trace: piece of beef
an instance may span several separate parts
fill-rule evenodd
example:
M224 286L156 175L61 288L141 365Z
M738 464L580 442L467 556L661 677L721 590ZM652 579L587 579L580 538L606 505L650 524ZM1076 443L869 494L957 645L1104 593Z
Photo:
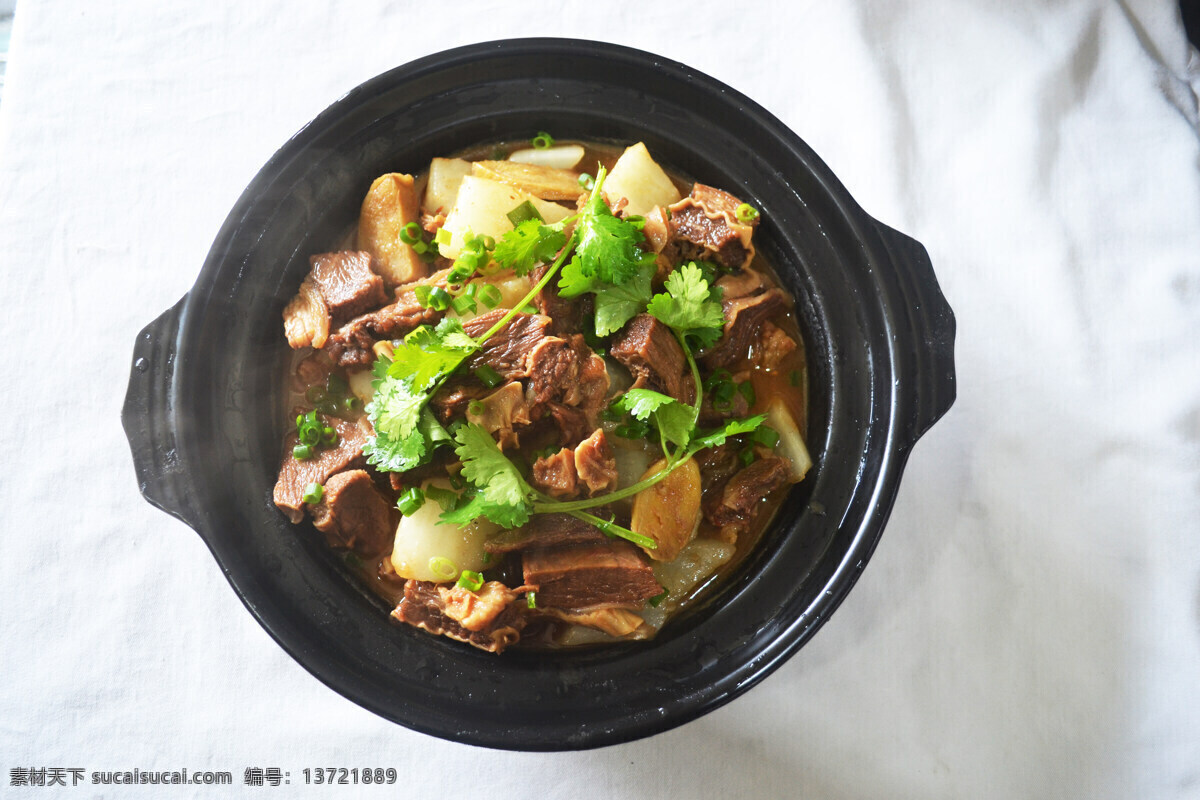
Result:
M466 369L474 370L486 364L508 380L524 378L528 375L530 352L546 338L550 319L540 314L529 314L518 312L498 331L484 343L480 351L467 360ZM496 322L507 314L508 310L500 308L474 318L463 323L463 328L470 337L479 338L494 326Z
M429 407L439 421L445 426L453 419L465 416L470 403L483 398L491 391L479 381L472 377L455 376L450 379L430 398Z
M707 257L728 268L743 267L753 258L754 250L751 240L757 219L745 224L737 219L736 210L742 204L739 199L719 189L696 183L690 196L670 206L670 230L672 243L678 245L683 257Z
M755 461L732 476L721 491L710 498L705 504L704 513L709 522L720 527L733 526L741 530L748 529L767 496L789 483L791 479L791 470L786 460L776 456L770 456Z
M438 585L438 592L443 601L446 615L469 631L476 632L488 629L516 598L516 593L499 581L488 581L475 592L457 584L451 588Z
M332 448L318 448L310 458L302 460L295 459L292 454L293 449L299 442L297 434L293 428L284 439L282 462L273 494L274 503L294 523L299 523L303 518L303 494L307 486L312 483L323 484L332 476L347 469L362 467L366 463L361 450L368 439L367 430L356 422L329 416L328 421L338 434L338 443Z
M607 407L610 382L608 371L603 358L593 352L581 334L576 334L565 337L579 359L578 382L579 406L593 423L599 413Z
M586 414L582 409L551 402L546 405L546 413L558 429L560 446L572 447L583 439L593 427Z
M333 475L325 482L322 500L312 508L314 527L327 534L330 545L351 548L366 556L378 555L388 549L393 540L397 521L394 517L394 507L377 489L369 473L363 470L350 470Z
M323 347L329 339L331 319L328 307L317 286L310 277L305 277L297 293L283 310L284 332L290 346L295 350L310 346L317 348Z
M522 527L500 532L484 543L486 551L495 555L517 552L533 547L542 548L569 545L606 543L611 540L595 526L564 513L536 514Z
M749 359L751 348L758 340L765 322L781 317L786 313L788 306L786 296L780 289L771 289L760 294L722 301L725 319L724 332L717 345L703 355L703 360L708 369L727 368Z
M738 456L739 445L734 441L727 441L718 446L701 450L694 456L700 471L702 492L706 497L711 489L717 487L718 492L741 467L741 463Z
M616 489L618 479L616 462L603 430L598 428L573 449L564 447L556 453L538 458L532 466L532 479L536 486L557 498L569 498L585 491L590 496Z
M387 299L382 278L372 270L372 261L370 253L363 251L340 251L315 255L310 258L310 276L317 285L328 307L334 327L355 316L383 305Z
M538 605L569 609L584 609L600 607L639 607L646 600L663 592L651 568L637 548L625 541L609 541L603 543L547 548L532 548L523 552L523 572L525 585L536 588Z
M534 486L554 498L563 499L576 496L578 489L578 477L575 465L575 454L572 449L564 447L556 453L538 458L531 467L531 481Z
M750 269L744 269L737 272L725 274L718 278L715 285L722 290L722 296L724 300L731 300L756 294L768 287L762 275L757 271Z
M315 350L297 362L291 385L293 390L297 392L305 392L309 386L326 386L330 374L337 374L344 379L344 371L335 366L325 350Z
M616 460L603 430L598 428L574 449L574 464L580 487L586 486L588 495L594 496L603 492L616 490L618 479Z
M763 322L757 342L751 348L750 362L760 369L774 370L779 368L786 357L796 350L797 344L795 340L781 329L769 322Z
M710 428L719 426L728 419L738 419L746 417L749 413L750 406L745 396L740 391L734 393L732 397L728 402L718 405L715 401L712 393L704 393L697 425L702 428Z
M535 405L540 406L552 401L559 401L566 405L579 406L581 398L579 381L580 361L579 355L566 340L558 337L548 337L539 342L529 354L528 369L530 392Z
M526 621L519 609L519 604L510 604L480 630L470 630L447 614L445 601L438 590L438 584L410 579L405 583L404 597L392 612L393 618L437 635L443 635L491 652L499 653L518 640Z
M396 290L396 301L377 310L351 319L328 338L330 357L340 366L370 366L376 361L372 348L375 342L386 339L398 339L423 324L435 324L445 312L423 306L418 302L413 287L420 285L414 282ZM419 284L445 287L446 270L442 270Z
M552 334L562 335L579 331L586 319L590 318L594 311L593 295L589 293L573 298L562 298L558 293L557 280L552 279L541 291L534 301L540 313L552 320L547 331ZM541 280L550 265L541 264L533 268L528 275L531 287Z
M681 346L668 326L649 314L641 313L632 318L612 340L610 355L627 367L634 378L633 388L648 388L665 393L682 402L691 403L694 398L694 387L690 375L686 375L687 364Z

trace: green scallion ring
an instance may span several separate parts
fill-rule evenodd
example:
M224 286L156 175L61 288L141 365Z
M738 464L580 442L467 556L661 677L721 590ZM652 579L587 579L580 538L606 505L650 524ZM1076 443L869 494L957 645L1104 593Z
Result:
M323 498L323 485L316 483L311 483L306 486L302 496L302 500L305 504L314 505L320 502Z
M759 211L748 203L743 203L737 207L735 214L739 222L745 223L749 223L759 218Z
M402 494L397 502L397 507L403 516L410 516L422 507L425 501L425 496L419 487L412 487Z
M436 576L445 581L454 580L458 574L458 570L454 563L449 559L444 557L431 557L428 563L429 570Z
M398 235L401 241L410 246L421 240L422 234L422 230L419 224L415 222L410 222L403 227Z
M483 586L484 582L483 576L477 572L469 570L463 570L459 576L456 584L472 592L477 592Z
M311 457L312 453L312 446L305 444L298 444L293 449L292 453L294 458L298 460L305 460Z
M539 131L531 141L532 146L536 149L548 149L554 145L554 139L550 134L544 131Z

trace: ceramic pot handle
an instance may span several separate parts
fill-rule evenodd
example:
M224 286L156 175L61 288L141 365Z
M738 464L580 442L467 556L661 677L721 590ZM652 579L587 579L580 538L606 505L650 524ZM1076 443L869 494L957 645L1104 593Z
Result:
M194 517L191 500L186 490L187 483L183 478L183 467L176 446L174 410L175 355L180 319L187 295L144 328L136 338L128 388L122 412L122 422L131 449L140 491L151 504L191 525Z
M929 255L919 242L878 222L878 230L896 268L896 274L902 294L900 320L906 313L915 344L914 352L903 355L911 360L914 383L909 387L914 393L913 411L908 428L908 445L912 444L949 410L956 397L956 380L954 360L955 317L938 284Z

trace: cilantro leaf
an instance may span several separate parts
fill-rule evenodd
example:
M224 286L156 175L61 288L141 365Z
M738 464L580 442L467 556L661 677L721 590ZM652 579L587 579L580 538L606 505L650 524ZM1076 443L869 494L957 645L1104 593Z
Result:
M689 449L693 452L710 447L715 447L725 443L729 437L753 432L759 428L766 419L766 414L760 414L753 417L739 420L731 420L725 423L722 427L694 439Z
M517 275L522 276L528 273L536 263L552 261L561 248L566 244L567 238L561 226L546 226L538 217L525 220L499 238L491 257L502 266L513 269Z
M390 378L384 378L378 382L374 398L365 408L375 428L375 436L364 445L363 452L369 463L382 470L399 472L412 468L421 462L427 451L425 436L418 430L425 398L419 394L414 394L404 382Z
M693 431L694 424L692 407L677 401L672 397L655 391L643 389L630 389L616 402L619 408L631 414L638 419L645 421L653 417L655 423L664 437L669 441L682 447L687 445Z
M462 475L478 489L474 497L451 512L441 515L444 522L462 525L480 516L485 516L493 522L507 528L517 527L527 522L532 511L532 489L515 466L503 453L487 431L477 424L465 424L455 433L456 453L462 461Z
M618 284L634 277L644 255L638 246L644 238L637 226L615 216L605 202L601 190L607 173L602 166L597 173L594 187L577 223L578 241L573 261L579 261L579 268L584 275L594 276L607 283Z
M644 309L651 296L651 284L656 268L650 264L640 268L634 276L620 285L605 286L595 288L595 331L598 336L606 336L616 332L630 319Z
M647 305L648 312L686 337L694 338L703 347L710 347L722 336L725 321L721 304L712 300L712 292L702 270L692 261L670 274L665 283L666 292L654 295Z
M391 365L387 369L388 378L402 379L417 392L422 392L434 384L438 379L454 370L464 359L478 348L477 343L465 333L459 320L444 317L434 329L424 324L408 334L400 345L394 348Z

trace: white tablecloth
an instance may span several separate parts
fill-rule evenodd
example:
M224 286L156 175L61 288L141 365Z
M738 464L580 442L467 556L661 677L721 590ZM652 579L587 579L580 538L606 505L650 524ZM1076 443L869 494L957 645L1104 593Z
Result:
M0 795L38 798L55 790L13 787L19 769L151 769L230 770L234 788L125 789L81 784L61 797L360 796L355 788L303 789L299 771L310 766L395 766L410 797L1159 798L1200 797L1200 143L1195 89L1200 70L1169 2L842 2L649 4L349 3L20 1L0 119L0 261L4 283L3 477L0 481ZM135 332L189 290L221 221L253 174L295 130L355 84L413 57L474 41L529 34L609 39L683 61L747 93L789 124L827 161L869 213L925 243L958 321L958 403L915 449L888 530L856 589L810 644L762 685L708 717L652 739L580 754L511 754L447 743L386 723L324 687L279 649L243 608L196 534L141 500L118 419ZM243 787L246 767L279 767L292 775L287 789Z

